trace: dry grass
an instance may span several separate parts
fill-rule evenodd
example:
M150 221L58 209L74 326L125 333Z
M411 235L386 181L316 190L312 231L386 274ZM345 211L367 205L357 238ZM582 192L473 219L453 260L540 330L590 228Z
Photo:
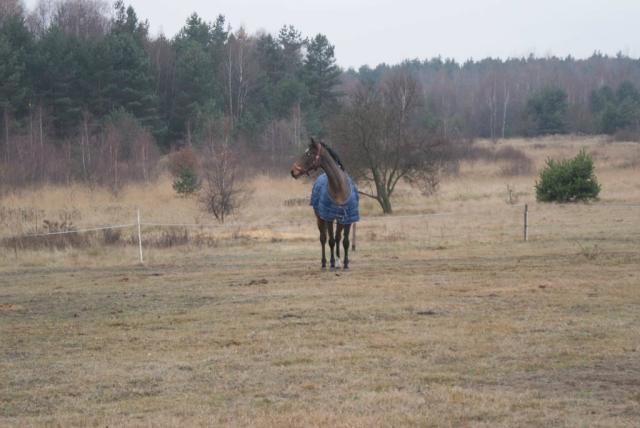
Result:
M308 207L285 207L284 200L308 195L309 184L261 177L252 204L234 220L250 226L201 231L215 238L215 245L182 245L170 248L147 248L145 266L135 266L137 248L131 245L0 253L0 426L517 426L635 426L640 418L639 266L640 208L610 206L640 202L640 170L622 165L637 152L637 145L611 144L598 140L508 141L526 152L540 168L547 156L572 155L583 145L596 154L597 173L603 184L602 203L565 206L535 204L532 186L536 176L503 178L500 165L478 162L463 165L459 178L446 180L436 198L425 199L406 187L396 198L397 216L380 218L374 205L366 203L351 271L320 271L315 228ZM193 201L175 198L167 181L149 188L126 188L120 198L81 189L48 189L12 196L1 203L12 208L31 206L52 216L57 210L78 209L85 224L127 221L134 206L141 206L149 221L205 222ZM506 203L508 183L531 209L531 242L520 242L522 207Z

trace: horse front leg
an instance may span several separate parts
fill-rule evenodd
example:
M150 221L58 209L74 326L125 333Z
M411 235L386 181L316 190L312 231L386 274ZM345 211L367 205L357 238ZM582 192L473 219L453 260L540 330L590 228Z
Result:
M330 268L333 269L335 268L335 261L334 250L336 242L334 236L333 223L331 220L330 222L326 222L327 224L328 235L329 239L330 255Z
M349 262L348 258L349 244L349 237L351 226L351 224L346 224L348 225L344 225L344 238L343 242L344 254L344 258L343 269L348 269Z
M327 239L327 227L326 222L322 220L318 217L317 219L317 223L320 235L320 240L322 251L322 257L321 261L322 265L321 264L322 269L326 269L326 261L325 246Z

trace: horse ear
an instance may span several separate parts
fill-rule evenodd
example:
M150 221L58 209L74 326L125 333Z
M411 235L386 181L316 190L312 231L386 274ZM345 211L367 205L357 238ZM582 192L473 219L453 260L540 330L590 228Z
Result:
M310 140L309 149L314 150L320 150L320 143L319 143L312 137L310 137Z

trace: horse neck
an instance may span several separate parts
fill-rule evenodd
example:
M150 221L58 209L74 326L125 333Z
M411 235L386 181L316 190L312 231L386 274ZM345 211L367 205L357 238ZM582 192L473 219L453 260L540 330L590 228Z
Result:
M345 203L350 196L351 192L346 173L342 170L329 153L326 150L321 153L321 166L328 178L328 190L332 198L336 203L341 204Z

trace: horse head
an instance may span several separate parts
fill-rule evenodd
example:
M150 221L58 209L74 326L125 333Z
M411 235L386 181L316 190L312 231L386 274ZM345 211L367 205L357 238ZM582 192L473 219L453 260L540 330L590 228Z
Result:
M294 179L296 179L303 175L315 170L320 167L321 159L321 154L323 149L322 145L311 138L311 141L308 147L305 151L293 164L291 168L291 174Z

